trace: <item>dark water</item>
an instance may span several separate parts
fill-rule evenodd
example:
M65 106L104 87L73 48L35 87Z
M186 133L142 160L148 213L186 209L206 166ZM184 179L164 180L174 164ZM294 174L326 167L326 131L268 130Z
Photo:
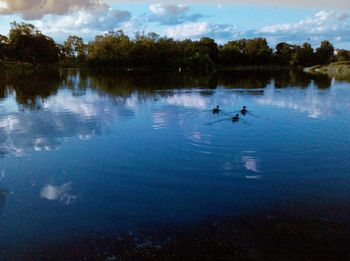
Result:
M107 74L64 70L14 73L1 72L0 80L0 248L15 247L20 251L20 245L39 246L76 238L133 231L146 226L197 223L209 217L254 212L285 202L301 202L311 206L347 207L350 203L350 83L336 81L324 76L310 76L300 72L224 72L208 76L144 72ZM234 124L230 118L245 104L250 111ZM210 109L219 104L223 112L214 116ZM349 217L339 216L344 220Z

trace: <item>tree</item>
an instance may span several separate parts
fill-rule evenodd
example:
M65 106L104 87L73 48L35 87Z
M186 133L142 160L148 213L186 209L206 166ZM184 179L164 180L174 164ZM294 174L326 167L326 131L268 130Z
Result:
M9 48L8 54L9 58L16 61L32 63L33 64L47 64L56 63L59 57L58 55L59 51L53 39L43 34L34 26L30 24L13 22L10 29L8 42Z
M0 45L8 44L8 40L9 41L8 37L5 36L0 34Z
M235 66L240 65L249 64L249 62L244 51L246 47L247 41L246 39L241 39L234 41L230 41L223 45L220 49L220 60L221 64L231 66Z
M0 34L0 60L2 60L6 58L7 56L9 44L8 46L8 38L5 36Z
M203 37L197 43L198 53L202 55L208 55L211 60L215 63L217 63L219 60L219 51L218 46L214 39L209 38L207 37Z
M314 57L314 50L309 43L304 43L303 46L296 46L294 47L294 51L291 58L290 63L291 65L296 66L310 66L315 64Z
M157 43L159 39L158 35L154 33L150 33L146 35L142 34L136 34L134 43L130 51L129 62L131 64L135 66L152 66L150 67L157 65L156 63L157 59L155 59L157 55Z
M154 66L159 65L157 66L173 68L177 67L181 67L183 62L184 58L182 54L181 48L179 43L170 38L162 37L163 38L159 38L156 44L155 52L153 62Z
M308 43L304 43L302 47L302 60L301 65L305 66L309 66L314 65L314 50L310 44Z
M290 62L295 49L295 46L289 44L285 42L282 42L276 45L276 51L274 54L274 59L277 64L284 65L290 65Z
M340 62L345 61L350 61L350 52L346 50L341 49L336 51L335 60Z
M254 39L242 39L235 41L231 41L224 45L221 49L220 60L226 65L258 65L269 64L273 62L272 49L268 45L266 39L262 38L256 38ZM228 54L228 58L224 57Z
M268 64L272 62L272 50L268 45L267 40L263 38L254 38L256 39L251 39L246 41L246 46L244 47L243 52L246 56L248 63L256 65Z
M87 46L84 42L82 38L74 35L73 36L69 36L67 40L63 43L63 46L65 50L67 58L70 60L82 62L86 60L87 56Z
M190 58L189 62L190 66L192 69L201 71L206 72L212 71L215 65L211 58L208 54L201 53L197 53L196 55Z
M322 41L320 47L316 49L316 61L321 65L328 64L333 60L334 56L334 52L335 50L333 45L328 41Z
M129 37L121 31L111 31L106 34L101 36L97 36L94 41L90 42L88 46L88 60L91 64L95 65L99 64L108 65L113 65L120 66L127 65L130 51L133 45Z

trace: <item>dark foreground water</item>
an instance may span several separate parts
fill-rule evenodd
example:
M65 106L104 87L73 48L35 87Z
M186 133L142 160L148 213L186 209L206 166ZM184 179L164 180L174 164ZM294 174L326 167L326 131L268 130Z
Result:
M325 76L309 76L300 72L227 72L204 76L142 72L105 74L63 70L15 73L3 71L0 75L0 250L8 256L20 254L22 247L37 247L102 235L112 236L135 231L141 228L195 224L211 217L250 213L292 202L320 210L316 215L346 222L350 220L347 211L321 211L326 205L328 209L346 209L350 204L350 83L333 80ZM250 111L238 122L232 122L231 118L245 104ZM215 116L210 109L219 104L223 111Z

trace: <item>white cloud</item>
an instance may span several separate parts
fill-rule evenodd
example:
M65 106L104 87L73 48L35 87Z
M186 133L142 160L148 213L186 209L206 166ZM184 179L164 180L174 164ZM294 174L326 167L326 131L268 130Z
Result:
M137 32L142 32L146 31L148 27L147 23L146 23L141 19L135 18L137 17L132 17L131 19L127 21L120 24L119 29L123 30L126 34L130 35L134 35Z
M178 5L160 4L153 4L149 6L149 11L153 14L157 16L163 17L169 15L178 15L188 11L189 9L189 7L185 5Z
M350 26L348 21L349 14L336 11L321 11L310 17L295 23L284 23L265 26L259 29L255 28L248 31L239 31L233 24L216 24L204 20L205 16L200 14L191 13L190 7L175 1L162 1L148 6L148 13L133 17L129 11L112 9L111 4L119 3L119 1L97 0L0 0L0 14L21 14L24 19L35 19L32 23L45 33L60 41L72 34L79 35L90 41L95 35L102 34L110 30L122 29L131 37L137 32L147 32L154 31L158 34L177 39L184 39L189 38L196 40L202 37L210 37L215 39L220 43L239 38L265 37L273 45L282 41L299 44L307 41L314 45L318 45L320 41L326 39L338 45L350 42ZM303 4L321 8L331 4L333 9L350 7L350 1L341 0L333 1L321 0L317 1L309 1ZM301 0L289 1L265 0L247 0L244 4L279 5L296 5L301 6ZM213 4L213 8L224 8L226 4L234 4L240 1L226 0L219 3ZM193 0L188 3L203 3L205 2ZM144 1L134 1L142 3Z
M350 27L347 22L349 17L348 13L339 13L335 11L320 11L312 17L304 19L296 23L288 23L266 26L255 32L256 35L266 37L275 42L286 41L296 43L301 43L307 41L316 44L325 39L335 42L335 41L342 42L350 41Z
M350 1L348 0L292 0L294 1L288 0L243 0L245 1L239 0L220 0L220 4L223 5L245 4L249 5L274 6L283 6L301 8L299 7L320 8L334 8L332 9L350 8ZM189 0L185 3L198 4L213 4L213 0ZM168 4L174 4L179 3L184 1L180 0L158 0L159 3ZM106 2L111 3L116 3L127 2L124 0L106 0ZM127 0L128 3L134 2L135 3L147 3L147 1L141 0Z
M121 10L113 10L109 9L107 10L103 10L90 12L84 11L78 11L65 16L61 16L51 15L47 16L41 20L34 22L37 27L45 33L50 34L75 34L82 35L91 34L95 35L119 27L123 23L129 21L131 18L131 13L127 11Z
M188 14L189 10L190 10L188 6L186 5L178 4L180 5L166 4L153 4L149 6L150 15L149 18L150 21L154 21L158 22L162 24L169 25L179 24L185 22L192 21L192 22L196 21L201 18L202 18L202 15L198 14Z
M236 38L240 35L235 26L231 25L219 24L211 24L207 22L196 22L194 23L186 23L186 24L169 27L165 28L165 34L169 37L177 39L184 39L189 38L194 39L198 39L202 37L211 37L217 39L218 41Z
M267 39L272 46L283 41L291 43L300 44L307 41L314 45L318 45L320 41L327 39L334 43L345 43L350 42L350 35L349 14L341 12L331 11L320 11L311 17L303 19L295 23L284 23L273 25L265 26L257 30L241 31L234 25L230 24L216 24L205 21L196 21L204 16L197 14L188 14L189 10L187 6L181 5L169 5L155 4L149 6L149 14L141 16L133 17L131 13L127 11L110 9L93 11L77 11L64 16L50 15L33 23L46 34L59 36L73 34L77 34L89 39L97 35L113 29L121 29L132 37L137 32L145 32L156 31L158 34L177 39L189 39L197 40L203 37L210 37L215 39L220 43L239 38L246 38L263 37ZM152 22L157 22L164 26L154 29Z
M32 20L31 23L38 27L43 32L60 40L72 34L76 34L85 38L92 39L95 35L103 33L113 29L123 29L123 25L127 23L133 18L129 11L113 9L102 0L15 0L0 0L0 14L20 14L24 20Z
M84 10L105 10L109 8L107 4L100 0L0 0L0 14L20 14L24 17L22 19L31 20L39 19L48 14L61 15L66 14L73 11Z

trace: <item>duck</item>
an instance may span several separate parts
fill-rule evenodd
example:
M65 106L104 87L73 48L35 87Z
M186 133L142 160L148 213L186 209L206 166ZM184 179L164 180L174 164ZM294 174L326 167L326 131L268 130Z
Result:
M247 109L246 105L245 107L244 105L242 109L241 108L241 113L244 115L248 112Z
M236 115L232 117L232 121L235 122L237 122L239 119L239 114L236 114Z
M219 106L215 106L217 107L215 108L211 111L215 114L220 112L220 107Z

